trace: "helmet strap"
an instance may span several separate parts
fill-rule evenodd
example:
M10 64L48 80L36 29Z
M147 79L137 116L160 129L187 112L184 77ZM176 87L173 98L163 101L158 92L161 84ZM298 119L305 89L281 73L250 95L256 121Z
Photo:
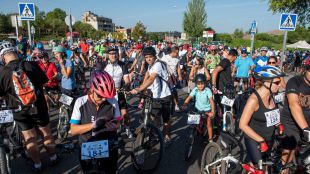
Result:
M264 84L263 85L264 87L268 89L270 94L268 102L269 102L270 105L270 101L273 100L274 100L273 94L274 95L272 92L271 87L272 89L273 78L270 83L269 87Z

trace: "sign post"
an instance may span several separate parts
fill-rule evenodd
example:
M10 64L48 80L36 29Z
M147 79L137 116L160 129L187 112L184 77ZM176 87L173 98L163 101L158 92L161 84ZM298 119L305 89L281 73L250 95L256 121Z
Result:
M251 50L250 54L251 56L253 51L254 45L254 41L255 35L257 31L257 22L254 20L251 24L251 31L250 29L251 37L251 43L250 52Z
M33 43L31 44L34 44L34 38L35 30L34 26L31 26L31 32L33 40Z
M29 43L32 44L31 33L30 22L28 21L33 20L35 20L35 8L34 3L19 3L18 5L19 9L19 13L21 21L22 20L26 20L27 22L28 31Z
M287 32L290 31L294 31L296 27L297 19L297 14L282 13L281 16L279 26L279 30L284 30L284 34L282 50L281 57L281 67L282 67L284 59L285 59L285 52L286 48Z
M70 9L70 13L67 17L66 15L65 21L66 25L70 26L69 27L70 33L70 45L73 45L73 40L72 31L72 27L75 23L75 17L71 15L71 11Z

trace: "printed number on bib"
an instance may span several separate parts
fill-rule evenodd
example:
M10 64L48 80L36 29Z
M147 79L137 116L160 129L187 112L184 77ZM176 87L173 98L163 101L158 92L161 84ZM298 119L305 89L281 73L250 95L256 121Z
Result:
M224 96L223 97L221 101L221 104L232 107L234 103L234 99L229 99L228 97Z
M282 103L283 102L285 93L284 92L277 94L274 98L276 103Z
M279 109L277 109L267 112L263 113L265 114L267 127L273 126L279 124L280 122L280 113Z
M13 114L12 110L4 110L0 111L0 124L7 123L9 123L13 122Z
M60 102L69 106L69 104L70 106L73 100L73 98L64 94L62 94L59 100L59 102Z
M109 156L108 140L100 140L102 141L87 142L82 144L81 149L81 159L84 160L92 159L97 158L108 158Z
M195 125L199 124L200 120L200 115L198 114L188 114L188 117L187 124L195 124Z

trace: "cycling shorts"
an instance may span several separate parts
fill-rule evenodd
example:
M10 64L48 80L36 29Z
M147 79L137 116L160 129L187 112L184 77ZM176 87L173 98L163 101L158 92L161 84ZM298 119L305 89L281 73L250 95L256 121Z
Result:
M38 114L32 115L25 111L22 111L18 113L14 113L14 119L15 121L21 129L21 131L24 131L29 130L38 126L39 127L46 127L49 123L50 122L48 113L42 109L38 109Z
M300 133L301 133L299 129L295 127L295 128L290 126L286 126L284 132L285 137L281 140L281 141L283 148L284 149L295 150L299 141L301 140Z
M171 95L160 99L154 99L154 100L152 104L152 114L156 116L162 116L163 120L164 123L168 123L169 119L170 121L171 109L172 99Z
M128 107L125 96L123 92L118 92L118 100L119 108L122 109L127 109Z
M244 137L245 144L247 151L248 157L249 155L249 160L255 165L257 165L260 159L266 159L268 156L268 154L271 154L271 150L273 142L272 140L266 141L267 144L269 148L267 152L265 153L261 153L259 149L260 144L252 139L248 137Z

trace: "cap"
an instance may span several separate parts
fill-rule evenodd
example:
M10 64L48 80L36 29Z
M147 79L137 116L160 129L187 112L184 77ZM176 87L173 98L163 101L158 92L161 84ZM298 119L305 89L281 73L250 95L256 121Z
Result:
M242 48L241 50L241 54L247 53L247 52L246 48Z
M106 51L106 53L108 53L112 51L118 51L118 49L114 47L108 47Z
M142 49L143 48L142 44L138 44L136 47L136 49Z

